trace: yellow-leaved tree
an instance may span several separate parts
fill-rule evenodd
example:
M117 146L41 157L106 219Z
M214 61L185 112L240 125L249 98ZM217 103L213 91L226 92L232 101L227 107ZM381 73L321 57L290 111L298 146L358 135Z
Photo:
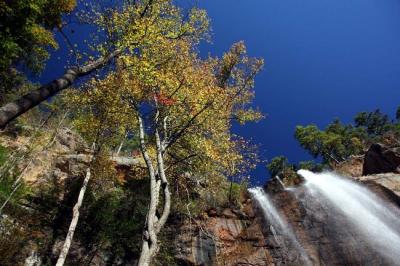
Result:
M72 101L80 106L81 117L75 123L89 140L97 144L99 139L111 146L126 136L139 142L140 153L144 161L150 186L149 202L143 235L139 266L150 265L160 247L159 236L169 217L176 194L171 193L170 186L183 176L195 176L203 186L212 188L213 184L226 180L227 176L239 175L247 161L242 151L247 142L233 135L231 130L233 121L241 123L258 120L263 116L251 107L254 94L254 78L263 65L263 60L247 57L244 42L235 43L221 58L201 58L196 51L200 40L208 37L209 22L205 11L195 8L185 13L170 0L124 1L122 6L104 10L91 18L106 41L97 42L96 51L101 56L98 60L89 59L85 65L70 67L64 76L15 101L0 108L0 126L4 126L13 119L49 97L70 86L79 77L87 75L107 65L107 70L92 78L83 86L84 90L73 90ZM62 251L60 265L64 262L68 252L68 247ZM77 212L82 203L85 189L77 200ZM73 232L78 219L74 219L68 232ZM69 246L73 235L68 236L63 246ZM89 178L84 179L83 189L91 176L88 168Z
M234 175L243 168L239 167L246 160L241 153L241 148L231 131L232 122L236 120L243 123L260 119L262 114L249 107L254 95L254 78L262 66L262 60L247 57L243 42L235 44L221 59L215 58L201 59L194 50L199 40L198 35L188 35L183 38L162 38L143 49L138 49L135 56L128 55L118 57L121 61L117 72L109 75L91 90L96 91L107 83L109 87L101 90L107 91L107 97L112 97L107 101L116 105L109 108L118 115L113 121L117 121L120 127L131 132L130 136L139 140L141 153L146 165L150 184L149 207L143 235L142 250L138 265L149 265L159 249L159 241L158 236L168 219L173 199L170 189L170 183L181 176L187 174L201 177L201 183L208 185L226 178L227 174ZM86 97L98 97L98 95L86 94Z

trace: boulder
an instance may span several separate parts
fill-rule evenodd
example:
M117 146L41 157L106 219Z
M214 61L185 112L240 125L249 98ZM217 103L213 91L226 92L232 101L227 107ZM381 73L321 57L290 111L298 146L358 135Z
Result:
M363 167L363 175L369 175L373 174L394 172L395 173L400 173L400 153L399 149L386 147L380 144L372 144L365 156Z

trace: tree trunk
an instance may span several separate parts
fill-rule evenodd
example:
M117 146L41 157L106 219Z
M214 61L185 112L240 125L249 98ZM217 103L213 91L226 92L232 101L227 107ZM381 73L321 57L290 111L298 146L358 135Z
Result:
M159 192L161 184L160 180L157 178L153 164L151 159L147 151L147 148L144 139L144 129L143 120L138 112L137 116L139 124L139 128L140 148L147 167L150 180L150 203L145 228L143 233L142 246L141 254L139 259L138 266L146 266L150 265L151 260L154 255L158 249L156 224L158 219L156 215L156 211L159 201Z
M120 156L119 155L121 151L125 141L128 136L128 131L124 136L124 137L119 146L116 152L116 156Z
M164 158L163 153L164 155L164 150L165 144L161 141L159 132L157 128L155 133L156 137L157 157L158 170L158 174L161 179L161 186L163 190L164 194L164 205L163 212L159 221L157 225L157 233L160 232L161 228L163 227L167 220L170 212L171 202L171 195L169 191L169 184L165 173Z
M124 144L124 140L122 140L116 152L116 156L120 156L119 155Z
M57 79L45 85L34 91L30 92L18 99L12 102L6 104L0 108L0 128L4 128L9 122L18 117L47 99L61 91L67 88L78 78L89 74L93 71L101 67L109 62L121 53L121 50L115 50L107 56L99 59L93 62L82 67L72 67L66 71L64 75Z
M167 145L166 128L166 117L164 120L164 138L162 141L161 139L158 127L159 111L156 101L156 106L157 110L155 118L155 139L157 151L157 155L156 159L157 163L157 173L156 173L150 158L147 153L144 138L144 130L143 121L138 113L140 144L142 153L148 168L151 181L150 193L151 193L150 207L148 213L146 226L143 237L142 249L138 265L141 266L146 266L150 265L151 261L157 253L159 247L157 241L157 236L167 221L170 212L171 202L171 198L168 181L165 174L164 157L165 149ZM156 209L160 202L160 189L163 189L164 201L163 211L159 219L156 213Z
M87 169L85 178L82 186L79 193L78 199L73 209L73 215L69 228L66 238L61 251L59 257L57 261L56 266L63 266L65 262L65 260L68 254L73 238L74 234L79 218L80 213L79 213L87 187L88 183L90 179L91 175L90 164Z

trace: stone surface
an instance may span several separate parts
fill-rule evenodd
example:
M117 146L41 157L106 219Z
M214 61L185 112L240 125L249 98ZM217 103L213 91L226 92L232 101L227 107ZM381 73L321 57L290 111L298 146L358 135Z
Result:
M194 223L189 224L187 223L181 226L175 241L176 245L176 257L179 261L181 265L225 265L229 266L240 265L258 266L273 265L272 257L270 256L265 244L262 229L262 220L258 218L251 218L247 215L252 207L251 201L245 203L247 211L237 210L226 208L219 215L216 210L208 211L211 215L203 220L198 220ZM244 216L239 217L234 213L241 213L245 213Z
M57 150L67 152L74 151L78 152L82 152L88 148L88 147L86 143L82 138L82 137L75 132L71 130L68 128L63 128L58 131L58 133L56 136L55 143Z
M373 243L367 243L357 232L342 213L337 212L334 207L323 201L318 200L318 195L313 197L309 191L304 187L299 187L295 190L291 191L281 191L270 195L278 210L285 218L291 226L300 244L308 254L313 265L389 265L391 264L374 250ZM400 199L399 195L400 183L400 175L392 174L382 174L372 176L353 178L362 183L388 203L398 207L400 206ZM299 254L290 249L284 249L281 245L277 245L265 232L269 229L264 227L264 234L269 251L276 265L305 265L297 260ZM268 224L267 220L264 224Z
M339 173L340 174L353 177L357 177L362 176L363 172L364 156L362 155L360 156L352 156L348 159L346 161L342 162L335 166L335 171Z
M392 173L387 173L383 174L379 174L366 176L362 176L358 178L355 179L364 183L373 188L376 187L380 187L380 190L386 189L384 193L380 192L376 192L379 194L383 195L383 194L387 195L391 193L395 194L398 197L400 197L400 174Z
M394 172L400 173L400 152L398 148L391 148L384 146L380 144L372 144L365 156L363 167L363 175L367 175L383 173Z
M197 228L192 228L196 231L192 231L188 225L185 225L180 228L180 233L175 241L175 245L176 253L175 257L181 264L186 265L211 265L215 264L216 256L216 248L215 244L214 239L207 234Z
M222 214L225 218L229 218L233 219L238 218L236 214L232 211L233 210L229 208L225 208L222 213Z

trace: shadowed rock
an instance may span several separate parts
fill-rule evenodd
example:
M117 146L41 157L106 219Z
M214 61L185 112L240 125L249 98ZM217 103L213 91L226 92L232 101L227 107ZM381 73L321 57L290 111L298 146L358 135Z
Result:
M400 173L400 153L398 149L394 148L389 148L384 146L380 144L373 144L369 149L365 155L363 167L363 175L369 175L373 174L395 172Z

